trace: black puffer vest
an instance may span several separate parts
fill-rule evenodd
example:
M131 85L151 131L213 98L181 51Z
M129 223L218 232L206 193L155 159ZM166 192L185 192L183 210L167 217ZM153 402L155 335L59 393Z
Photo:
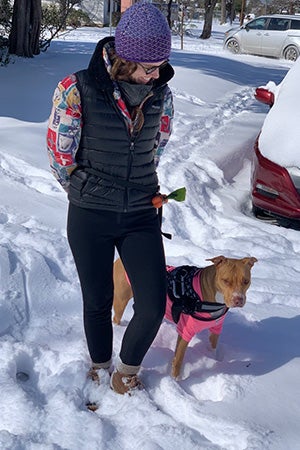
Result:
M173 70L170 65L167 69L167 79L161 80L162 75L152 90L153 94L143 105L144 125L136 136L130 135L127 124L120 111L113 96L113 86L106 69L102 56L102 47L113 38L109 37L99 42L87 70L76 72L77 84L80 93L82 109L82 121L83 125L80 145L75 157L79 167L72 173L69 194L69 201L84 208L100 209L121 212L152 208L151 198L158 192L158 181L155 167L153 150L157 134L159 130L165 92L167 88L166 82L173 76Z

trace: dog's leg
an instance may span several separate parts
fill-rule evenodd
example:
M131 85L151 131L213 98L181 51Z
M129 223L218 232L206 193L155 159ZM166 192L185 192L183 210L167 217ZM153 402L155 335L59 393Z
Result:
M172 370L171 374L175 379L179 376L182 364L187 346L188 346L188 342L184 340L181 336L178 335L175 353L172 363Z
M121 321L124 311L128 302L132 296L131 294L126 295L125 296L123 292L123 296L116 296L114 293L113 306L114 312L113 321L114 323L119 325Z
M120 259L117 259L114 264L113 274L114 284L114 290L113 307L114 311L113 322L117 324L120 324L123 314L127 304L132 296L133 296L131 287L128 282L126 278L125 271L124 267Z
M218 361L222 361L224 357L224 352L222 348L222 346L218 345L217 346L220 335L213 333L211 333L209 337L210 345L211 346L210 350L212 350L214 354L215 359Z
M217 334L211 333L209 337L209 339L212 349L216 349L219 337L219 335Z

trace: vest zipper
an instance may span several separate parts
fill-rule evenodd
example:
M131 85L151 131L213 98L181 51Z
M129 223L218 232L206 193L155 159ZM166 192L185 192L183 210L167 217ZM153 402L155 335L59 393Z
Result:
M133 140L131 140L130 145L130 151L128 161L127 170L127 174L126 181L129 181L131 170L134 155L135 145L135 144ZM124 212L127 212L128 206L128 186L124 191Z
M135 143L134 141L137 136L138 136L139 132L135 134L132 128L132 123L131 125L130 129L129 129L125 119L122 115L122 114L115 100L108 95L106 94L110 102L113 106L117 113L122 119L127 129L127 132L130 138L130 152L128 160L126 181L129 181L131 170L134 154L135 147ZM126 187L124 191L124 206L123 211L126 212L128 211L128 187ZM152 90L145 98L140 105L141 109L149 99L150 98L154 95L154 94Z

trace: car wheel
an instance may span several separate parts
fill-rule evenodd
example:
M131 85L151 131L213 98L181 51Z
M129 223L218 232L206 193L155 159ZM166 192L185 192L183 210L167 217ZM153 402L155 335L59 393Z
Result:
M237 40L233 38L230 38L226 43L226 49L227 49L231 52L236 54L240 53L240 46Z
M253 215L257 218L265 217L265 215L264 211L260 208L259 208L252 204L252 209Z
M289 46L284 50L283 55L286 60L292 61L296 61L299 56L299 50L296 46L290 45L292 46Z

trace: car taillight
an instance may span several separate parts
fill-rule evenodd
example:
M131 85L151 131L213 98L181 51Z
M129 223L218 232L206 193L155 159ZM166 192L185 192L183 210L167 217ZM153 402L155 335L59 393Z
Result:
M263 88L256 88L255 93L254 95L257 100L270 106L270 107L273 106L274 102L274 96L273 92L272 92L267 89Z
M269 198L276 198L279 196L279 192L261 183L256 183L255 186L256 191L262 195Z

